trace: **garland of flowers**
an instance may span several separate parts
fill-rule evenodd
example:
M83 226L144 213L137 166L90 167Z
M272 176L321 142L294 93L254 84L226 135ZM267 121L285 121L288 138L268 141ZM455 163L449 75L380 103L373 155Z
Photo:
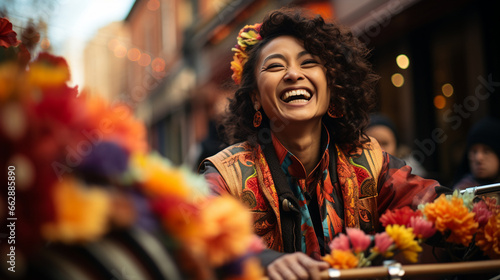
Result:
M0 125L0 143L4 150L0 155L3 171L9 166L15 166L16 180L17 254L29 258L45 247L46 242L72 245L99 240L113 229L139 226L146 221L152 221L149 226L158 224L162 234L174 242L174 246L198 261L199 269L208 273L192 277L198 279L257 279L264 273L254 255L263 249L263 243L252 234L250 214L240 202L229 196L215 197L208 196L208 187L202 177L180 167L173 166L168 160L149 150L146 139L146 129L143 123L135 119L131 110L125 105L111 105L101 98L87 94L67 85L70 78L70 71L64 58L41 52L33 62L26 62L26 54L30 53L17 38L11 24L6 18L0 18L0 109L2 121ZM188 262L178 261L181 270L188 274ZM7 213L1 209L0 218L5 221ZM139 196L143 204L134 203L134 196ZM7 201L2 192L0 201Z
M247 25L240 30L237 39L237 44L231 49L234 53L233 57L233 61L231 63L231 70L233 71L232 78L238 86L241 82L242 73L244 64L248 61L248 48L258 43L262 39L259 33L260 33L261 23L258 23L253 25Z
M379 219L386 231L371 236L358 229L348 228L345 234L339 234L329 245L331 253L322 258L334 268L341 269L370 266L375 259L390 259L400 253L408 262L417 263L422 249L421 244L429 240L443 240L440 245L450 253L452 258L465 260L479 257L474 253L479 250L483 253L479 258L487 257L493 259L500 259L500 206L494 198L484 197L478 201L474 201L474 195L468 192L462 193L456 191L451 195L441 195L433 202L419 205L418 210L414 211L408 207L387 211Z

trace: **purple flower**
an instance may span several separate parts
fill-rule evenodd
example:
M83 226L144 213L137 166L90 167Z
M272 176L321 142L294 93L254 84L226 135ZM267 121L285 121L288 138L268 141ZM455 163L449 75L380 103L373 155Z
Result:
M114 143L102 141L94 144L96 145L89 145L89 150L88 155L84 157L80 165L76 167L81 173L92 176L92 175L106 178L119 175L127 169L128 165L128 152L121 147Z

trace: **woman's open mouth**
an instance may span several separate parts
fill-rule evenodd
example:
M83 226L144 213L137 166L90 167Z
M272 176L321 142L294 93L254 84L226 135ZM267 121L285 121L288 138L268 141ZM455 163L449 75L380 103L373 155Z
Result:
M304 103L308 102L311 98L311 95L307 90L303 89L296 89L298 90L293 90L287 91L281 96L281 100L285 102L286 103Z

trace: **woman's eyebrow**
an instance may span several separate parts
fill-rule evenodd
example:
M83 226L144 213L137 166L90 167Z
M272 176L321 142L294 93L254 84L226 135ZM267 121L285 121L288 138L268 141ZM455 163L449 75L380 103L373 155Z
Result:
M302 51L297 55L297 58L299 58L305 55L309 55L310 53L306 50Z
M268 56L264 59L263 64L264 64L269 60L274 58L278 58L281 59L286 60L285 56L281 54L277 53L276 54L272 54ZM309 55L310 54L307 50L303 50L297 54L297 58L299 58L305 55Z
M278 54L278 53L276 54L272 54L268 56L264 59L263 64L264 64L269 60L275 58L279 58L285 60L285 58L282 54Z

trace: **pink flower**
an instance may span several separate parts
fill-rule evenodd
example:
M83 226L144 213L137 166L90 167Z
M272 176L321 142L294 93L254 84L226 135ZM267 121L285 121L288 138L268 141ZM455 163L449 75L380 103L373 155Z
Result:
M428 238L434 235L436 231L436 230L433 223L424 219L421 217L411 217L410 221L410 225L409 227L413 228L413 231L416 237L421 239L424 238Z
M384 254L393 243L393 241L391 237L385 232L383 232L375 235L374 240L375 238L375 243L374 250L382 254Z
M475 221L478 222L480 228L487 224L489 218L493 215L491 211L489 211L488 206L483 200L482 200L477 203L475 203L472 210L475 214Z
M330 242L329 246L331 250L332 251L337 250L346 251L350 251L350 244L349 239L346 234L340 233L339 235Z
M371 242L371 240L370 236L366 235L362 230L355 228L347 228L346 231L349 238L351 242L353 248L356 253L359 253L365 251L369 246Z
M405 207L398 209L392 210L388 210L380 217L380 221L384 227L395 224L398 225L403 225L407 227L409 226L410 221L411 217L418 217L423 215L420 211L413 211L410 207L406 206Z

